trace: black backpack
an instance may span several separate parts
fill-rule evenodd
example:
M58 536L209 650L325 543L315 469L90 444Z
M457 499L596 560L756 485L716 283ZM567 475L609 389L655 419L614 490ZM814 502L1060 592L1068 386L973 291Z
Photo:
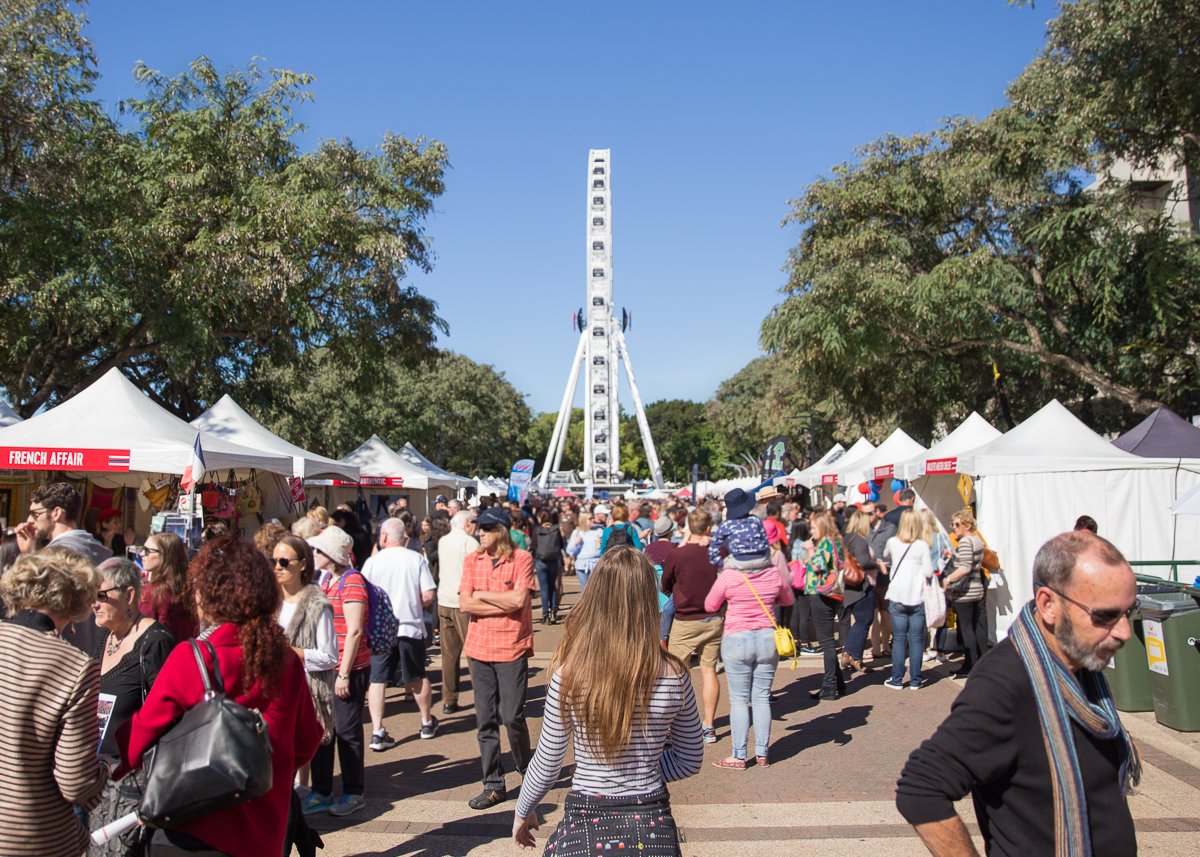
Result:
M629 529L630 524L614 524L608 538L604 552L614 547L623 545L632 546L633 542Z
M561 557L561 553L563 549L563 542L561 534L557 527L540 526L535 533L535 544L536 558L543 561L553 561Z

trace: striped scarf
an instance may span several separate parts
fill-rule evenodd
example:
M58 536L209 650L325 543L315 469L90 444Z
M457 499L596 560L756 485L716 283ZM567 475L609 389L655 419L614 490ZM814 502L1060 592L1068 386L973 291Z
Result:
M1090 857L1092 850L1087 806L1071 724L1072 720L1097 739L1119 741L1123 746L1120 782L1122 794L1129 794L1141 775L1140 759L1136 748L1121 724L1106 681L1101 673L1084 669L1079 679L1052 654L1036 623L1033 601L1021 611L1009 632L1033 687L1051 770L1055 813L1056 857Z

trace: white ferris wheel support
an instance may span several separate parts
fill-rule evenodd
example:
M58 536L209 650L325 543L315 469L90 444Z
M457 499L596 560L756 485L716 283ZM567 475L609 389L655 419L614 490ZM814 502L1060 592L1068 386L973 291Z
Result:
M586 178L587 182L586 271L586 303L581 334L539 482L541 490L547 488L551 471L559 470L566 445L570 416L578 385L581 364L584 371L584 413L585 419L583 481L588 488L620 482L619 403L618 399L619 361L624 365L631 391L641 436L655 485L661 489L664 484L660 465L635 379L621 325L612 312L612 181L610 149L589 150Z

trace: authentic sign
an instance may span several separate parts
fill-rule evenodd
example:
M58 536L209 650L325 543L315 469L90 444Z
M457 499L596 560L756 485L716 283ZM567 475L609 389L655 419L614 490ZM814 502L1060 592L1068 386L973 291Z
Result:
M130 468L130 450L32 447L0 447L0 467L11 469L127 472Z
M951 458L933 459L927 460L925 466L925 472L927 475L940 474L952 474L956 472L957 462L956 456Z

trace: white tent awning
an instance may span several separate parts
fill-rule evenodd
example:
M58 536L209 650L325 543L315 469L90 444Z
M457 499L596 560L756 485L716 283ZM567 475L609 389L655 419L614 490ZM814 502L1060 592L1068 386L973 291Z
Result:
M819 463L801 472L798 483L809 489L823 484L836 485L839 472L852 469L857 462L862 460L877 447L864 437L860 437L849 449L826 464Z
M972 412L958 427L928 450L896 465L895 470L899 478L910 480L926 475L958 473L958 456L994 441L1002 434L976 412Z
M893 477L895 463L906 459L925 451L925 447L913 439L900 428L896 428L891 435L875 449L866 455L846 465L839 466L839 481L844 485L857 484L864 476L867 481L878 479L889 479Z

